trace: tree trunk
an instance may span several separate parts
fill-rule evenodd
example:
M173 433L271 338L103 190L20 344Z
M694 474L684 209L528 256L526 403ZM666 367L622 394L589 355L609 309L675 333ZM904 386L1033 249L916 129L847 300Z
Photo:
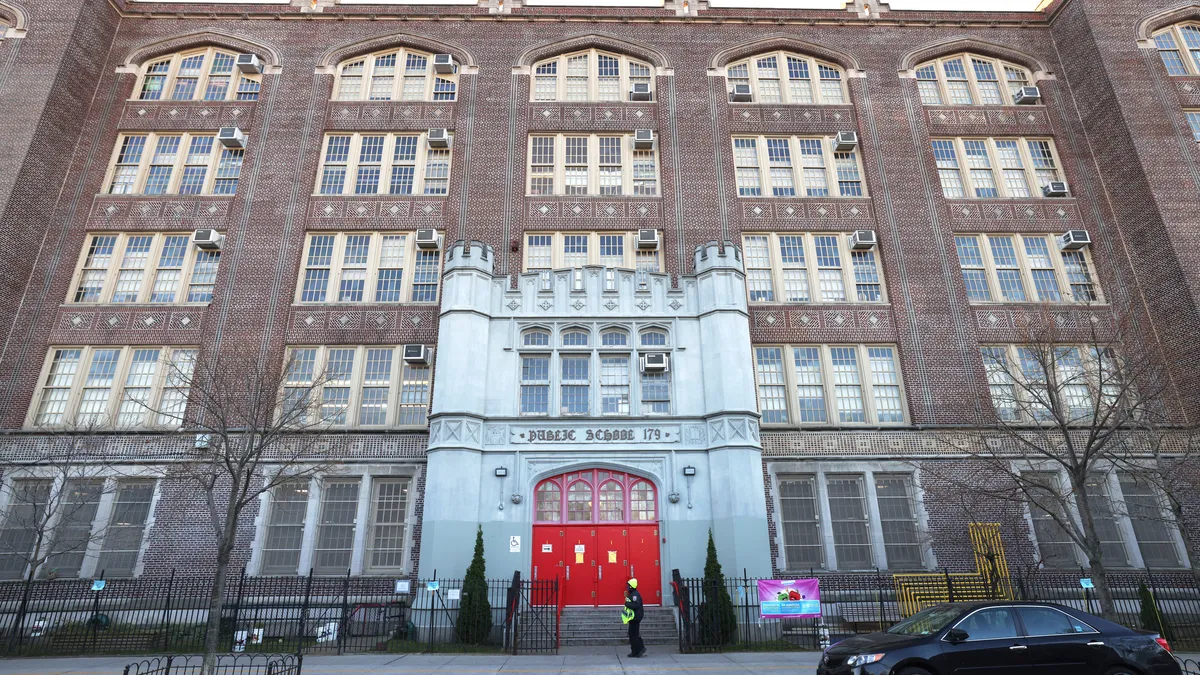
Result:
M1097 557L1089 561L1090 574L1094 584L1096 596L1101 606L1100 615L1104 618L1116 622L1115 602L1107 578L1107 572L1102 562Z
M211 675L215 672L216 656L219 646L221 622L225 590L227 583L228 568L233 548L232 535L229 542L221 542L218 548L215 571L210 598L204 645L202 668L201 675Z
M1111 590L1108 585L1107 576L1101 556L1102 548L1090 505L1090 496L1087 491L1086 477L1073 482L1073 486L1085 544L1084 551L1087 556L1089 570L1094 586L1095 594L1100 604L1102 617L1111 621L1116 621L1115 606Z
M14 656L19 649L21 641L23 637L23 624L27 616L33 578L33 573L31 569L23 587L21 600L16 617L13 624L13 631L10 637L10 646L9 656Z

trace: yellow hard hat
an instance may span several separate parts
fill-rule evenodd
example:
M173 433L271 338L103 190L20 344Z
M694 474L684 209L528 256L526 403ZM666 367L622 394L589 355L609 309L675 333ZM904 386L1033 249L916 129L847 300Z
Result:
M631 578L628 582L628 584L631 588L636 589L638 584L638 582L636 578Z

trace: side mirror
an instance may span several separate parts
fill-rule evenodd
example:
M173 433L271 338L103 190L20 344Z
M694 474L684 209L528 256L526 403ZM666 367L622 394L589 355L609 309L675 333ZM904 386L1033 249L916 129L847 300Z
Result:
M957 628L952 628L947 633L945 637L946 641L953 643L957 643L964 642L969 639L969 634L964 630Z

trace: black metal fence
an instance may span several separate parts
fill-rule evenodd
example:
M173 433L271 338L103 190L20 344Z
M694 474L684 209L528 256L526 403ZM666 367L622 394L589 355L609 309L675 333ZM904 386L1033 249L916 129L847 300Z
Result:
M463 579L394 579L342 576L259 577L243 575L232 577L227 585L221 619L221 649L252 653L431 652L435 651L536 653L557 651L557 582L530 581L519 578L486 580L491 622L470 645L458 637L459 608L465 591ZM93 580L41 580L0 583L0 656L132 654L182 654L202 651L212 579L172 575L166 578L107 579L100 590Z
M701 579L686 579L673 572L672 597L677 613L680 651L689 652L732 650L817 650L853 635L882 630L911 612L908 604L901 603L895 576L882 574L800 574L796 578L817 578L820 583L820 618L761 618L756 577L725 578L725 587L735 620L722 619L720 588ZM1200 590L1190 573L1129 573L1110 573L1109 584L1114 597L1115 620L1130 627L1144 628L1162 633L1177 651L1200 651ZM1080 587L1081 574L1041 573L1022 577L1011 577L1008 584L998 586L995 599L1054 602L1098 614L1101 608L1093 592ZM969 592L955 596L955 576L946 573L929 602L979 599L979 584L971 584ZM1154 603L1147 602L1143 613L1143 598L1154 598Z
M1200 675L1200 664L1195 660L1176 657L1176 660L1180 665L1183 675Z
M214 672L218 675L301 675L303 656L299 654L222 654L217 657ZM129 664L124 668L123 675L200 675L202 668L202 655L166 655Z

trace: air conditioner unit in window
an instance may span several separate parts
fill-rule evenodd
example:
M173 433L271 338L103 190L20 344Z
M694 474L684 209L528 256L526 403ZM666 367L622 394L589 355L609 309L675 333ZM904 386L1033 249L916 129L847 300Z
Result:
M1014 96L1014 100L1017 105L1030 105L1039 103L1041 100L1041 96L1039 88L1035 86L1023 86L1018 90Z
M243 73L257 74L262 72L261 62L256 54L248 53L244 53L236 55L235 63L239 70Z
M658 231L654 229L639 229L638 233L637 244L637 249L648 249L652 250L659 248L660 239Z
M871 249L876 245L877 241L875 232L871 230L856 230L850 237L849 243L852 250L866 250Z
M647 129L637 129L634 133L633 147L636 149L653 149L654 134L653 130Z
M444 148L449 147L450 139L447 129L429 129L427 133L428 145L433 148Z
M245 148L246 135L237 127L221 127L218 131L217 138L220 143L226 147L233 148Z
M434 72L441 74L449 74L454 73L456 69L452 55L448 54L434 54L433 61Z
M220 250L223 237L216 230L210 229L199 229L194 232L192 238L193 244L198 248L205 250Z
M1088 247L1091 242L1089 233L1085 230L1069 230L1059 237L1059 246L1060 250L1079 250Z
M439 235L435 229L419 229L416 231L415 242L418 249L439 249Z
M648 353L642 355L639 360L641 373L664 373L669 371L669 355L665 353Z
M425 344L405 344L403 347L403 359L406 363L425 364L429 364L430 350Z
M630 92L630 100L635 101L651 101L651 94L650 83L642 83L633 83Z
M837 133L834 139L834 149L839 152L846 152L855 150L858 144L858 140L857 133L853 131L846 131Z
M1052 181L1043 186L1042 190L1045 197L1065 197L1069 196L1069 192L1067 184L1065 181Z
M730 100L733 102L752 102L752 92L749 84L734 84L730 95Z

